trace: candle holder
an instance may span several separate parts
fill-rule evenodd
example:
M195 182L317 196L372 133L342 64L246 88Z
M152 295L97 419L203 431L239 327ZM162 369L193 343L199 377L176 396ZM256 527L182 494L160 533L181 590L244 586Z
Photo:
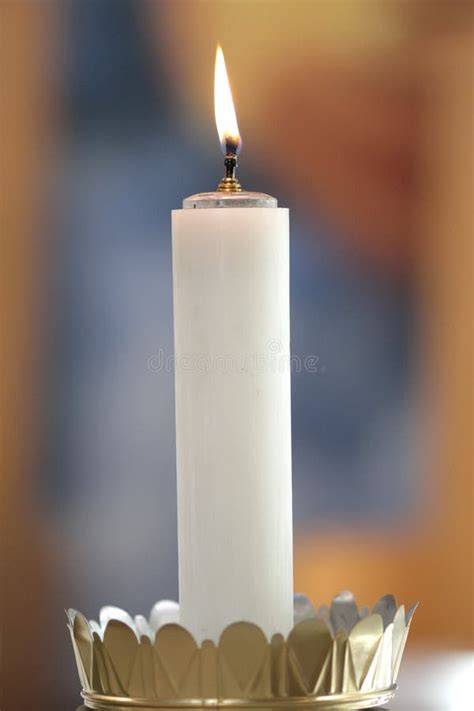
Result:
M176 604L156 603L149 619L139 616L134 619L118 608L102 608L99 624L72 610L68 611L69 626L86 708L101 711L151 710L177 708L259 708L288 709L303 707L334 709L366 709L381 706L393 698L402 657L416 604L406 612L403 604L398 609L393 595L383 596L370 611L367 607L358 608L353 595L347 592L336 596L329 607L323 605L317 611L304 595L295 595L295 625L286 639L277 633L269 641L258 626L247 622L235 622L223 631L217 644L207 639L199 646L190 633L177 623L179 612Z

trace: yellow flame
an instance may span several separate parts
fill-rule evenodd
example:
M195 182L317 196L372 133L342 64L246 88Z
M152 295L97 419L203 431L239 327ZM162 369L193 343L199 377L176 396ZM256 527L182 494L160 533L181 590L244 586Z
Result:
M216 52L214 83L215 119L220 141L225 153L227 145L233 147L236 154L240 150L241 140L230 86L225 63L224 55L221 46L218 44Z

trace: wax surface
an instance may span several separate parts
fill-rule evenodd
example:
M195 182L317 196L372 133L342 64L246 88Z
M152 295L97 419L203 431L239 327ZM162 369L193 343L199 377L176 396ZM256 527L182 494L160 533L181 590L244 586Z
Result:
M286 635L293 625L293 604L290 371L289 362L289 229L287 208L248 208L177 209L172 214L174 307L180 621L198 640L217 639L226 625L241 620L255 622L270 636L278 631Z

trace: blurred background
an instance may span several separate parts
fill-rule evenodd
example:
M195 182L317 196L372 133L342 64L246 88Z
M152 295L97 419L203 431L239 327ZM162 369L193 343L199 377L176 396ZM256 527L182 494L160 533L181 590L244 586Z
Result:
M72 711L80 698L63 609L72 606L93 617L105 602L146 613L157 598L177 598L177 568L173 373L151 367L155 355L173 353L170 213L187 194L214 189L223 171L213 112L213 65L216 42L223 44L244 142L239 177L244 187L273 194L291 211L292 352L317 358L317 372L293 372L295 586L320 604L349 587L365 605L391 590L406 604L421 600L408 644L413 661L405 672L414 709L428 708L420 662L431 650L460 673L459 652L473 647L472 522L473 488L472 372L473 354L472 154L473 6L471 2L316 0L86 0L59 3L0 0L0 160L3 257L1 261L1 409L0 540L1 702L3 711ZM442 683L448 699L439 711L466 708Z

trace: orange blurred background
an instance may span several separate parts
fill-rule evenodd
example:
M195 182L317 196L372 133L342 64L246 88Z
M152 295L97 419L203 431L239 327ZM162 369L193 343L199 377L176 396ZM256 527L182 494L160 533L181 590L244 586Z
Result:
M78 688L61 609L73 604L92 616L101 604L149 605L160 596L175 596L174 425L172 376L151 379L146 360L157 348L172 349L169 211L187 194L213 188L222 171L212 108L212 71L216 43L223 44L244 142L239 180L247 187L275 193L292 213L292 351L317 353L323 366L316 380L294 375L295 587L321 603L347 587L369 605L389 590L405 603L421 600L408 646L419 650L473 648L473 491L472 368L473 358L472 149L472 2L209 0L38 3L0 1L0 169L2 198L2 427L0 496L1 556L1 704L3 711L63 710L78 704Z

